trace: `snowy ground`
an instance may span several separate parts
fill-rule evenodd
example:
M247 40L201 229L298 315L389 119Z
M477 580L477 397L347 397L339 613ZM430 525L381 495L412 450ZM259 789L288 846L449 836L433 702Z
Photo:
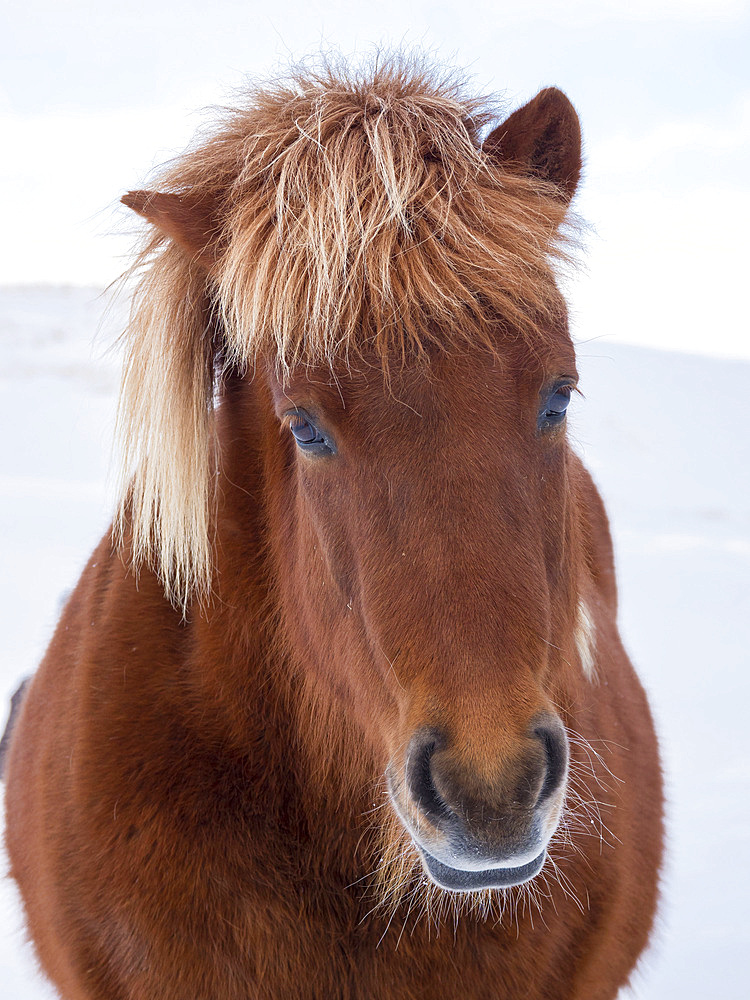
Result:
M745 1000L749 968L750 934L746 900L750 884L750 762L744 735L750 677L747 667L750 642L750 452L747 429L750 364L627 347L602 340L579 347L584 400L575 400L574 439L605 494L613 526L619 565L622 632L651 696L661 735L668 786L670 843L659 932L634 981L633 996L641 1000L701 1000L718 994L723 1000ZM56 619L61 598L74 583L92 546L106 527L111 507L106 481L117 378L117 359L103 355L119 325L111 315L92 350L104 305L95 290L40 288L0 289L0 541L2 573L0 577L0 707L41 656ZM0 884L0 1000L40 1000L53 995L35 973L11 884Z

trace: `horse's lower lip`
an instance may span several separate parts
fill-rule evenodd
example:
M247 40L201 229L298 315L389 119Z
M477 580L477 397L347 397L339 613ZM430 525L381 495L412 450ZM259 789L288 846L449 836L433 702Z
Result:
M453 868L442 863L420 847L420 853L429 874L434 881L443 888L454 891L473 891L494 888L506 888L521 884L529 880L539 873L546 858L546 849L542 851L537 857L523 865L515 868L493 868L477 871L470 871Z

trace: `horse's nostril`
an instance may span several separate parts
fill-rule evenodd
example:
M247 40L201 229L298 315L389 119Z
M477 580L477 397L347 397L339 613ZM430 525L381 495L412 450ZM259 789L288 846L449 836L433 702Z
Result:
M425 815L434 822L451 815L451 811L435 787L432 775L432 758L435 752L445 746L445 738L436 730L430 729L417 732L412 739L409 749L406 770L406 781L411 795L414 801Z
M565 780L568 761L567 737L561 722L552 714L538 715L529 734L538 744L506 762L502 773L498 768L496 780L481 782L473 771L457 771L444 752L449 748L447 735L439 729L424 727L414 734L409 744L404 774L405 784L409 797L421 814L450 839L453 844L465 841L499 844L502 839L522 841L526 835L524 831L536 809L550 802Z
M558 723L539 724L534 730L534 735L542 744L545 752L546 774L536 804L541 805L556 792L564 780L567 768L568 756L567 740L562 726Z

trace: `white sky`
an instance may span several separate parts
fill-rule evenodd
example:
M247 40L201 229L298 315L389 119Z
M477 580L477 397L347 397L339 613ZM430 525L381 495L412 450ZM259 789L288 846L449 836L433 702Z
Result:
M128 248L126 210L117 207L121 192L141 184L153 166L182 149L203 119L199 109L226 101L248 73L264 75L329 45L353 55L374 45L416 45L433 49L441 60L468 69L479 91L501 93L510 110L550 83L564 88L582 115L587 169L576 208L594 228L587 239L586 266L572 287L572 324L577 339L621 339L659 347L750 357L750 333L745 302L750 217L750 6L742 0L522 0L512 3L466 0L405 3L397 0L359 6L343 0L262 3L233 0L135 0L117 7L95 0L28 0L0 21L0 215L0 283L105 284L123 270Z

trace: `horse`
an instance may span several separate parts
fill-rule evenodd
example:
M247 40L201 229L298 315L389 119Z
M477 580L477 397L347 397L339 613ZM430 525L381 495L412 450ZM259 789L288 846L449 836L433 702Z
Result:
M123 456L123 496L112 525L87 563L16 717L7 760L7 848L40 966L65 1000L248 1000L254 998L606 1000L626 983L649 938L655 914L662 849L662 787L657 741L647 700L618 635L615 573L607 517L593 481L568 441L566 414L579 378L558 276L577 246L570 206L582 170L579 116L563 92L548 87L505 119L451 74L415 57L391 57L354 69L332 62L254 86L148 188L121 199L147 223L135 274L118 420Z

